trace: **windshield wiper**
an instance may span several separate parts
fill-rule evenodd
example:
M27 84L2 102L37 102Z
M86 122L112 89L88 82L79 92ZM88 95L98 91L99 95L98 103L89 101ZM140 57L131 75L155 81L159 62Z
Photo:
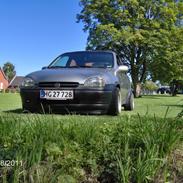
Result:
M49 66L51 67L47 67L50 68L66 68L63 66Z
M92 68L92 66L89 66L81 65L78 67L85 68Z
M67 66L69 67L61 66L52 66L48 67L48 69L57 68L107 68L103 66L98 66L94 67L96 66L90 66L80 65L76 65L74 66Z
M86 68L105 68L107 67L101 66L81 66L79 67Z
M81 66L76 65L74 66L70 66L66 68L79 68Z
M66 68L92 68L92 66L85 66L81 65L78 65L74 66L70 66Z

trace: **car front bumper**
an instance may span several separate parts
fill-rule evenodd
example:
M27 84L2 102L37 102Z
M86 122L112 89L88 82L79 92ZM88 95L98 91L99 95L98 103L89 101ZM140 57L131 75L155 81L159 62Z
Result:
M40 90L43 88L31 89L23 89L23 87L20 91L22 102L22 106L24 110L33 111L31 112L43 110L41 111L43 112L49 110L59 112L65 111L64 112L76 111L80 112L99 111L107 111L111 102L112 97L113 87L107 87L109 88L101 89L74 89L68 88L63 90L73 90L74 92L74 99L70 100L54 100L40 99Z

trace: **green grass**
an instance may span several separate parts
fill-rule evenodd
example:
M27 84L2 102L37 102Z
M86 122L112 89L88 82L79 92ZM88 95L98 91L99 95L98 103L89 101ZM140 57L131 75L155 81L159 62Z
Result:
M0 160L18 160L18 166L0 166L0 182L21 182L52 183L99 182L105 183L109 182L113 183L122 182L152 182L156 180L164 182L172 181L174 177L169 169L169 156L174 149L183 139L182 133L183 121L181 117L175 118L177 114L181 112L183 103L183 96L172 97L168 96L145 96L136 100L136 109L132 112L122 111L122 115L117 117L102 115L89 115L49 115L23 114L18 110L21 106L19 95L15 94L0 94L0 108L2 112L0 112ZM167 118L164 117L167 112Z
M0 111L4 111L11 110L19 108L21 108L21 102L20 95L15 93L14 94L10 93L0 93Z
M168 109L167 117L176 117L178 113L180 113L183 108L183 95L179 95L174 97L167 95L156 95L154 96L144 96L141 98L136 99L135 104L136 102L136 108L133 113L139 113L140 115L144 115L146 114L152 116L156 115L156 116L160 117L164 117L164 116L166 113L167 107Z
M169 108L168 112L167 117L176 117L178 113L180 113L183 107L183 95L179 95L174 97L167 95L155 95L153 96L144 96L141 98L135 99L135 110L131 112L123 111L122 110L122 115L134 115L139 114L142 116L147 115L154 116L154 114L158 117L164 117L165 113L166 115L167 108ZM8 111L12 110L21 109L21 100L19 94L0 94L0 111Z

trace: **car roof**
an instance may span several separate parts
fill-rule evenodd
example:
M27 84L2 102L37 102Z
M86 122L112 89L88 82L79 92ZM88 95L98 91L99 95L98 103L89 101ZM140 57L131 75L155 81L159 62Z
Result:
M79 53L88 53L86 52L90 53L94 52L101 53L108 53L117 54L113 51L109 50L89 50L85 51L81 51L67 52L66 52L62 54L66 54L70 53L68 54Z

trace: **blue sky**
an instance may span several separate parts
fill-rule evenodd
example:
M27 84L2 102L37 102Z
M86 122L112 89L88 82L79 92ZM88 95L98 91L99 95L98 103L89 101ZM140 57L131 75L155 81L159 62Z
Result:
M83 25L82 23L76 23L76 14L80 12L81 8L79 5L79 0L0 0L0 66L2 67L4 63L8 61L12 62L15 66L18 75L25 75L32 71L39 70L43 66L48 65L55 57L64 52L80 50L85 50L87 38L87 34L82 31Z

